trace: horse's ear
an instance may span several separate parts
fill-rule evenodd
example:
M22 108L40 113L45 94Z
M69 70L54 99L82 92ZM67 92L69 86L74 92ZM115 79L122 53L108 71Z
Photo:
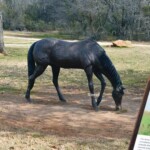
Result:
M125 87L122 85L121 85L117 87L116 90L118 92L125 90Z
M125 90L126 89L122 84L122 89Z
M116 89L117 92L120 92L121 88L122 90L121 86L118 86Z

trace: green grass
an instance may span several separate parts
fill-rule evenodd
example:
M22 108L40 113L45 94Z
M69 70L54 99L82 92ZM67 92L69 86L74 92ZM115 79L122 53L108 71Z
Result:
M146 111L145 111L143 115L140 127L139 132L139 134L143 135L147 135L150 136L150 112Z

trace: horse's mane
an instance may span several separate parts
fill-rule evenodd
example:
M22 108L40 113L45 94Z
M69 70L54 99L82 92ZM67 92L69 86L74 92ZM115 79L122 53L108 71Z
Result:
M106 54L107 53L103 53L102 57L101 55L101 60L103 67L104 74L110 81L113 87L115 88L119 85L122 85L122 83L119 75L115 67L109 58Z

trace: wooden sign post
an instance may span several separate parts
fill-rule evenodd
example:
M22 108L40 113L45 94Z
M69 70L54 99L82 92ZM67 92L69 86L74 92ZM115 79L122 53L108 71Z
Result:
M135 126L135 127L132 138L130 143L129 150L150 150L150 78L149 78L144 95L140 110L138 116Z

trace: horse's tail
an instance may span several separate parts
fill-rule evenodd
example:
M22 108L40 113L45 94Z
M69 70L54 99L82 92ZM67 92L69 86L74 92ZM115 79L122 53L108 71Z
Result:
M32 75L35 69L35 62L33 56L33 50L36 43L37 42L33 43L29 49L27 57L28 71L28 77Z

